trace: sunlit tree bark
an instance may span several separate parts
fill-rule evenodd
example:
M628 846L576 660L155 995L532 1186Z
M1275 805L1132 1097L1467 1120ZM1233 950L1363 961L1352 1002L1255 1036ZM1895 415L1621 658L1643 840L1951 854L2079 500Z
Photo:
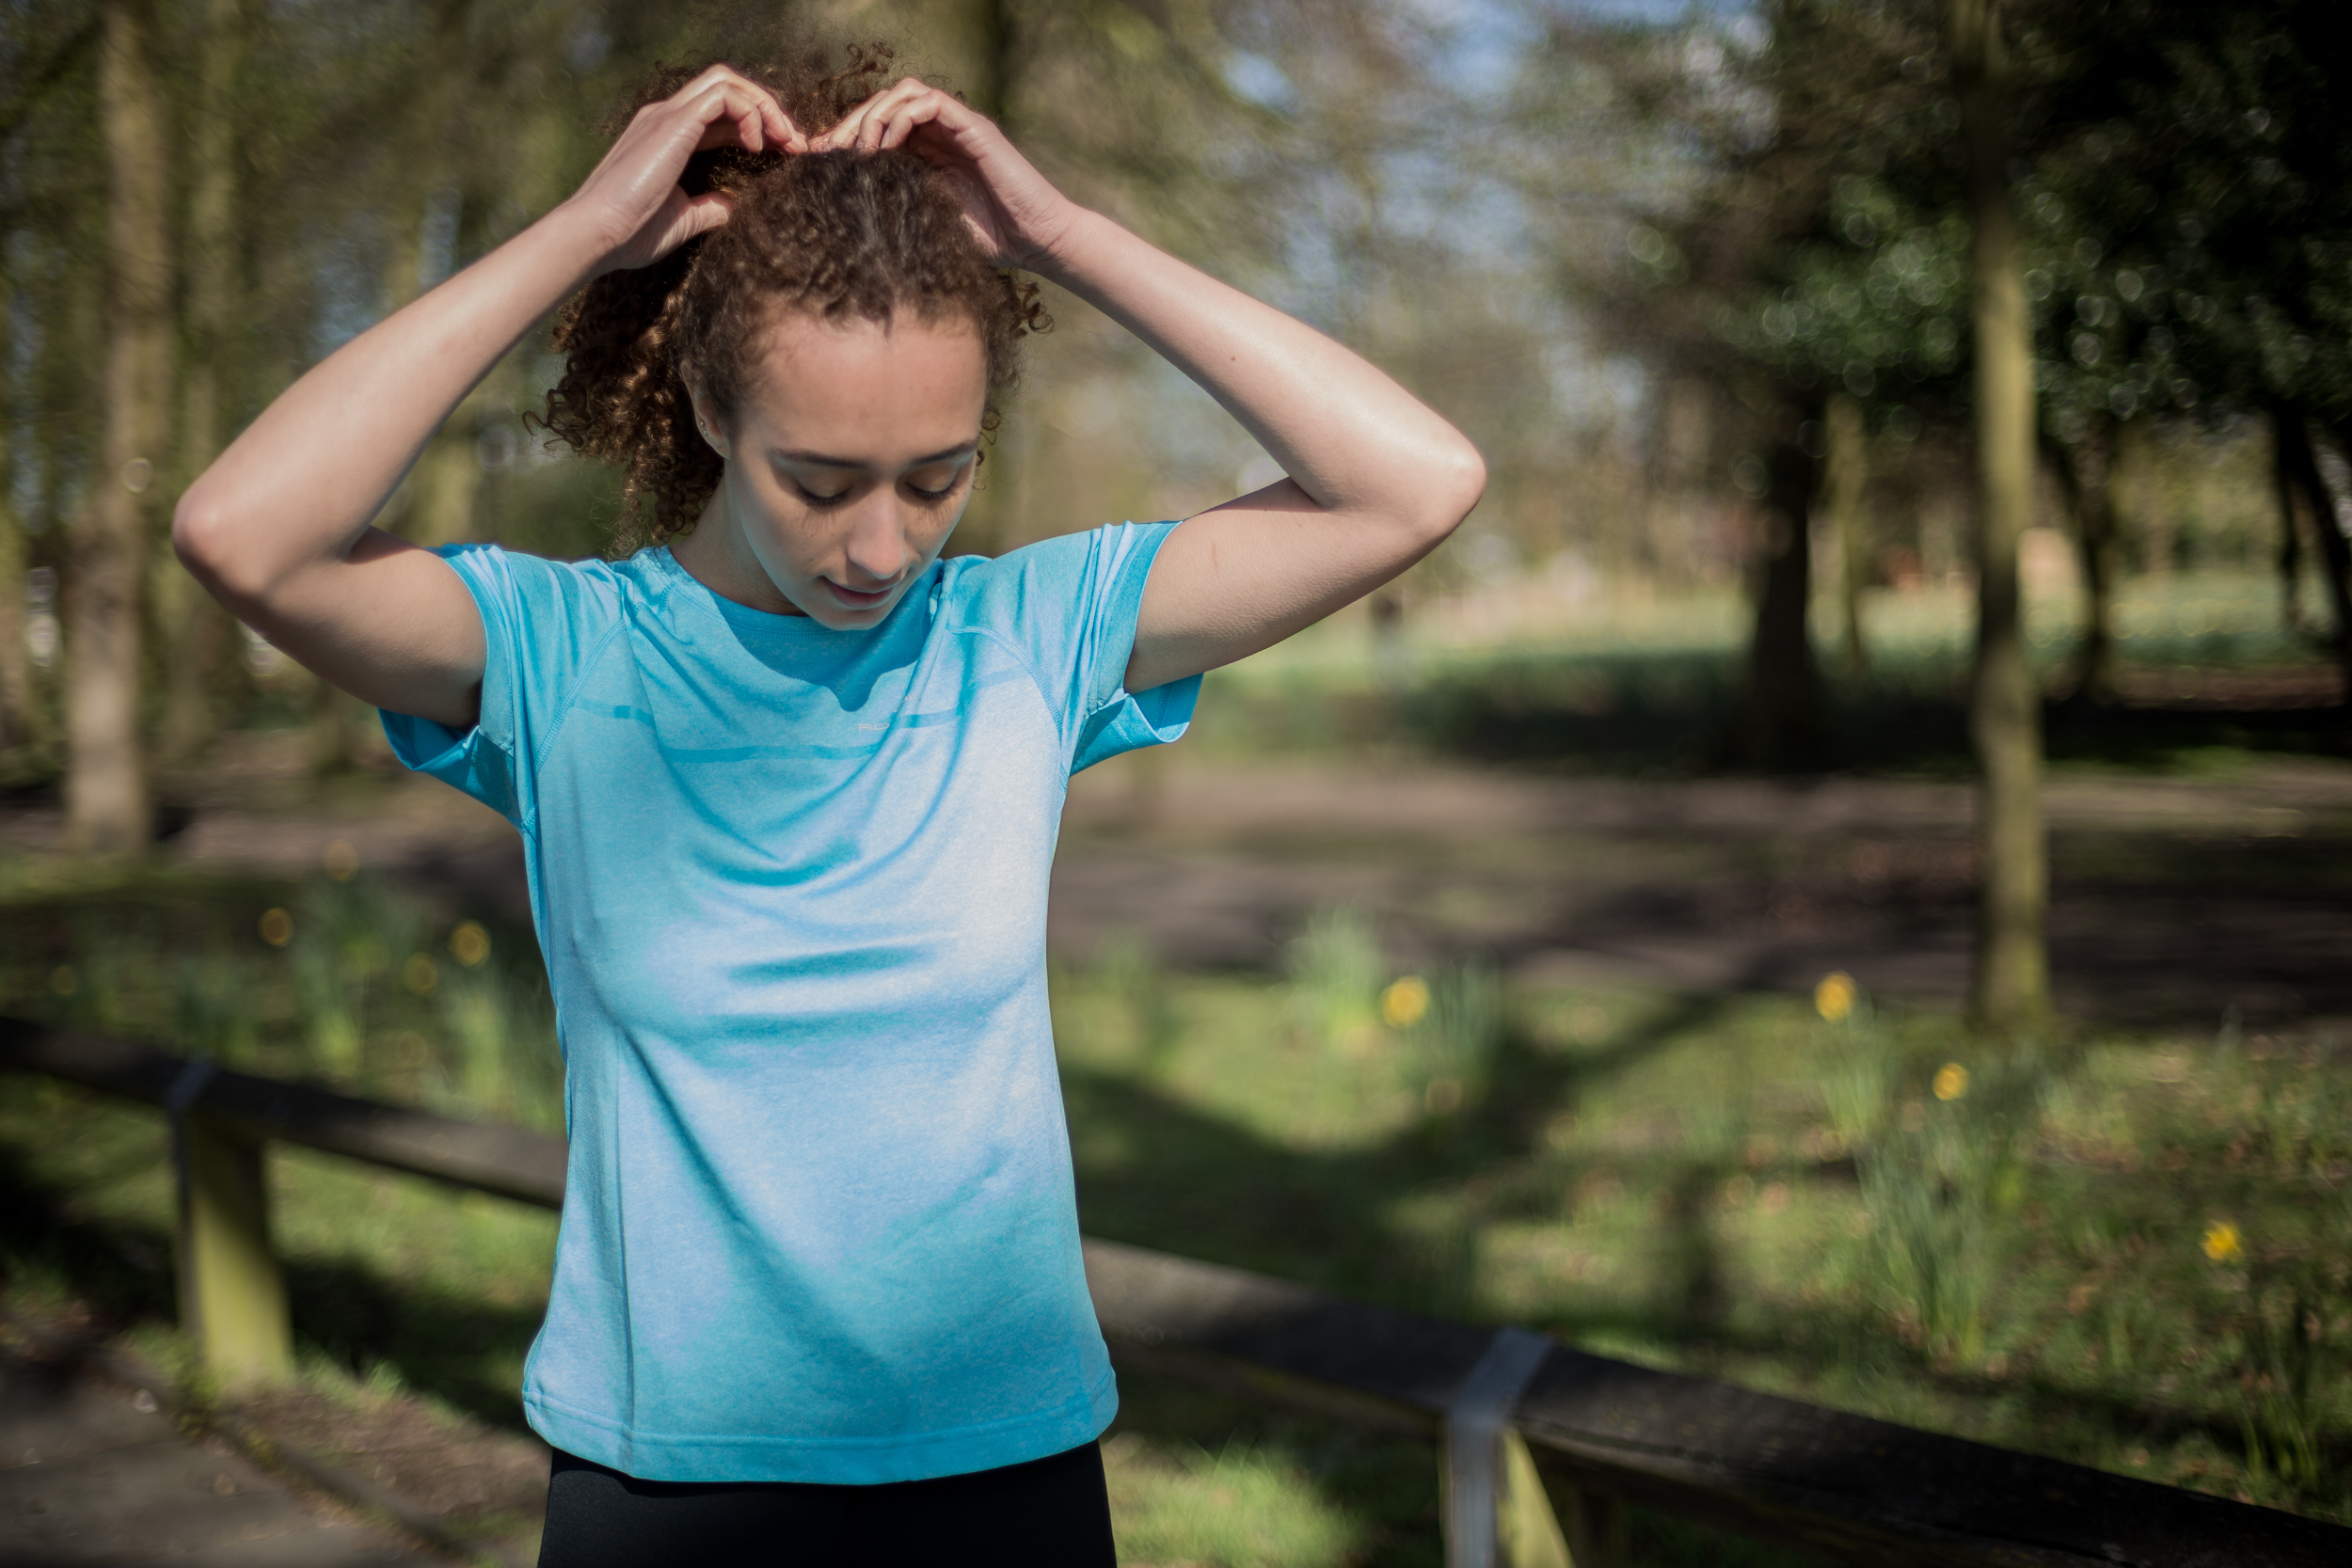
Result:
M2045 930L2048 872L2040 794L2042 761L2040 695L2026 660L2019 582L2019 545L2031 514L2035 417L2030 342L2018 231L2010 191L2007 95L1997 0L1950 0L1952 71L1962 109L1970 214L1979 507L1979 641L1971 694L1971 728L1979 765L1979 820L1981 875L1979 941L1971 1013L1986 1028L2007 1033L2037 1024L2050 1010Z
M146 845L151 832L151 805L139 732L141 588L168 433L171 382L168 140L151 54L154 35L152 0L106 0L101 8L100 107L108 182L105 419L101 462L74 530L67 597L67 809L70 838L77 847L93 852L130 852Z

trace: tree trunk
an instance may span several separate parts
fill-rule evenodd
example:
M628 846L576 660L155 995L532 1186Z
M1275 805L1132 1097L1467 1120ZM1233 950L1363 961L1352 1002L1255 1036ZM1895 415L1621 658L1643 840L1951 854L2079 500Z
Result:
M2081 440L2071 448L2053 443L2049 452L2075 521L2084 584L2085 634L2070 701L2109 706L2116 699L2112 603L2115 528L2114 473L2115 430L2109 419L2095 416Z
M120 853L142 848L151 839L151 807L139 736L140 602L149 534L168 436L171 367L167 129L150 51L154 32L152 0L103 0L99 101L108 176L106 408L102 461L74 530L67 599L68 830L77 849Z
M27 644L27 565L24 531L9 502L7 483L9 477L5 442L0 444L0 754L37 743L42 735L41 713ZM11 772L23 768L22 757L9 764Z
M1836 582L1846 663L1857 674L1867 668L1867 652L1860 617L1861 592L1867 583L1871 559L1862 504L1869 467L1868 439L1859 404L1850 396L1835 394L1825 407L1826 462L1822 491L1830 535L1836 542Z
M2321 573L2332 610L2332 635L2328 642L2344 670L2344 702L2352 705L2352 541L2347 540L2336 515L2332 492L2316 460L2302 409L2283 403L2272 408L2275 456L2281 506L2292 525L2292 491L2300 489L2309 507L2320 558Z
M1811 587L1810 506L1819 480L1819 468L1794 435L1799 420L1790 417L1788 431L1776 436L1770 452L1756 626L1751 646L1747 689L1730 737L1730 761L1769 770L1799 770L1822 766L1828 759L1828 738L1821 707L1819 673L1807 623Z
M41 729L39 701L26 638L27 598L27 563L24 532L14 508L13 441L0 434L0 753L37 741ZM13 291L8 274L0 269L0 368L13 364ZM0 432L13 424L13 409L0 401ZM12 388L0 380L0 395Z
M232 384L242 298L236 175L236 87L249 30L249 0L206 0L197 60L197 105L189 141L191 167L186 219L188 364L184 372L183 478L191 480L212 463L226 444L228 388ZM214 738L221 723L215 695L237 647L234 624L217 601L203 592L167 551L160 551L153 578L158 633L170 654L166 673L166 703L158 737L159 762L167 767L193 760Z
M2035 413L2030 344L2017 229L2008 182L2008 109L1997 0L1951 0L1951 51L1963 118L1973 234L1971 255L1979 494L1979 641L1971 695L1971 728L1979 765L1979 820L1981 877L1979 942L1971 1010L1980 1026L2006 1033L2035 1026L2049 1011L2049 983L2044 927L2047 894L2046 845L2040 800L2042 752L2040 699L2026 658L2020 603L2019 545L2031 515Z

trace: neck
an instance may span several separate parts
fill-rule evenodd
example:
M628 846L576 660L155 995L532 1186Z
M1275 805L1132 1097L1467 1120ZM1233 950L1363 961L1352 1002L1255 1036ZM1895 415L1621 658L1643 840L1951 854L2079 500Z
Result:
M752 550L728 501L723 478L691 530L669 542L673 557L690 576L715 594L745 607L769 613L801 615L806 613L780 594Z

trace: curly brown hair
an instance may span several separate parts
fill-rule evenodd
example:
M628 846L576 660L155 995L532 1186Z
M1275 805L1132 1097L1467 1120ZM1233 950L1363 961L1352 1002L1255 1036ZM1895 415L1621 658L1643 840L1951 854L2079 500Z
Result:
M565 364L539 421L556 441L586 455L626 466L616 551L666 541L691 530L720 482L724 463L697 434L688 387L691 379L726 417L752 381L761 329L775 308L886 323L901 309L930 321L967 316L982 341L992 395L1017 384L1022 336L1051 327L1035 285L991 264L966 226L947 177L905 150L792 155L722 148L694 155L680 182L691 195L717 189L734 198L729 221L646 268L610 273L592 281L560 311L553 341ZM795 124L815 135L888 83L892 53L887 44L853 47L836 68L820 50L750 67L725 62L772 93ZM608 127L615 135L637 108L670 96L707 68L661 68ZM993 395L981 429L993 433L1002 419Z

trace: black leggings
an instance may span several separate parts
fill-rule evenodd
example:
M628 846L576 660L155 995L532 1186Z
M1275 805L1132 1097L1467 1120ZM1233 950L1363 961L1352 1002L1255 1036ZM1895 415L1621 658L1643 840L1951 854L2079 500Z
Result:
M1117 1568L1100 1448L1091 1442L1062 1453L1025 1464L938 1479L869 1485L780 1482L695 1483L645 1481L558 1449L554 1452L539 1568L660 1568L710 1564L738 1568Z

